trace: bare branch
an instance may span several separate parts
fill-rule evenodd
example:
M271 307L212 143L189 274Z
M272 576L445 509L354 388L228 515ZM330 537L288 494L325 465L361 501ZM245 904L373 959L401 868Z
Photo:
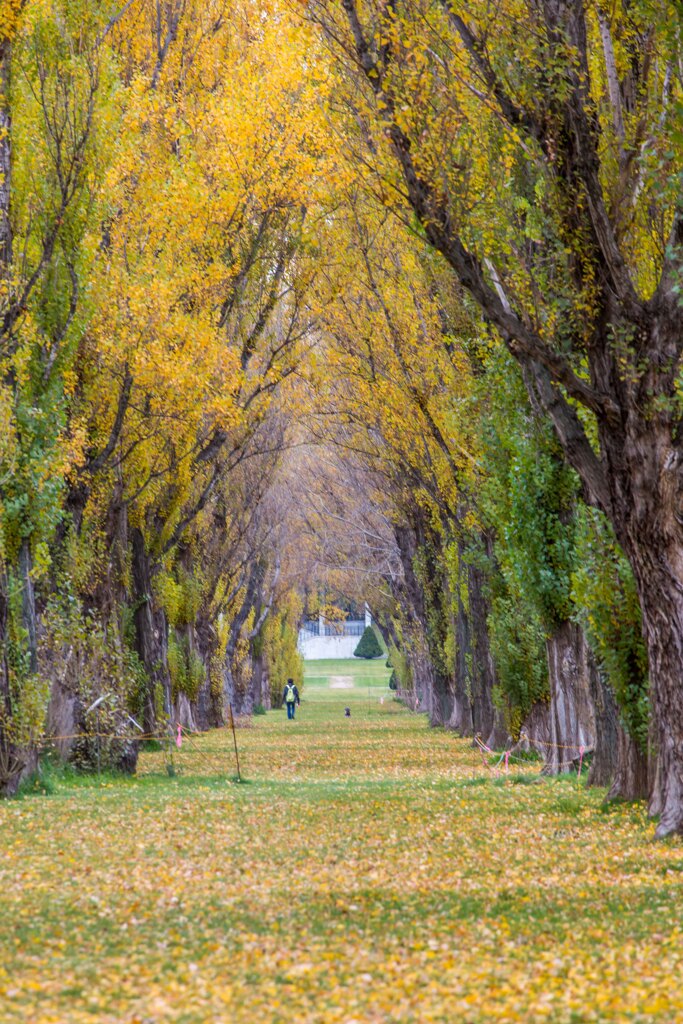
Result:
M124 368L124 376L117 406L117 410L106 447L96 456L87 461L85 468L91 475L102 469L113 452L119 439L130 400L133 384L133 379L127 363Z

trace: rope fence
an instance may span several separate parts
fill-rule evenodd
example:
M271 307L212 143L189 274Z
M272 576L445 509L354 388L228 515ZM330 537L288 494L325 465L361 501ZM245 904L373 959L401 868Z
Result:
M169 775L176 775L176 759L182 750L182 759L189 758L196 759L214 775L220 768L216 761L214 753L200 749L195 741L195 734L178 723L153 732L105 732L98 730L46 735L42 740L40 746L43 754L60 743L84 740L98 743L104 739L114 744L155 742L159 744L159 750L151 752L165 756L166 770ZM233 728L233 736L236 720L231 718L231 722L220 729L215 729L211 732L218 732ZM235 744L237 768L236 776L238 781L242 781L239 769L236 737ZM100 776L100 751L98 748L98 758L97 775ZM233 774L226 768L224 774L228 775Z
M199 748L195 739L195 733L176 722L154 732L132 731L122 733L95 731L82 731L44 737L41 745L44 751L59 743L83 740L98 741L107 740L113 743L135 743L157 742L160 747L159 753L166 753L166 767L170 775L175 774L174 758L182 749L184 756L195 757L211 769L212 774L216 772L215 751L208 752ZM519 743L502 751L494 751L478 735L473 738L484 768L495 777L510 775L510 764L528 769L534 765L534 761L518 754ZM553 762L552 767L561 771L572 768L577 769L577 779L581 778L585 755L593 752L593 748L577 744L563 744L538 740L536 745L542 749L536 752L542 757L548 750L573 751L572 757ZM232 729L237 770L235 779L242 782L239 764L239 757L235 729L245 725L243 717L234 718L231 708L230 722L220 729L212 730L213 733ZM309 707L332 705L341 708L340 700L323 700L308 701ZM540 765L539 774L548 774L549 762L545 758ZM385 696L372 698L371 703L385 704ZM355 699L356 706L362 701Z
M482 761L486 768L498 776L502 774L500 765L504 765L505 774L509 774L509 767L511 762L528 767L533 764L529 759L516 755L514 747L501 752L496 762L492 765L489 758L497 756L497 752L494 751L483 742L479 736L475 736L474 741L481 755ZM555 762L554 766L560 769L577 767L577 779L580 779L585 755L593 752L593 748L587 748L583 745L571 744L559 744L548 741L538 741L538 745L546 749L578 751L572 758ZM547 767L547 762L543 761L540 770L540 774L545 774Z

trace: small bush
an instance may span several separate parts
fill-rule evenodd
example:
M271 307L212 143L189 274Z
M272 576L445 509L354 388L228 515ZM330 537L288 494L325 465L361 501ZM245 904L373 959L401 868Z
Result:
M394 691L397 690L397 679L396 672L397 671L393 670L390 677L389 682L389 688Z
M266 715L266 710L263 705L259 703L254 706L252 714L255 716L258 715Z
M367 626L354 652L354 657L366 659L372 659L381 657L384 653L378 641L372 626Z

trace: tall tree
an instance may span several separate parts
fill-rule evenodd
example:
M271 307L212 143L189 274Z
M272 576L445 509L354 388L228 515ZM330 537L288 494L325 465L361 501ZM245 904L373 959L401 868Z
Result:
M59 516L65 478L78 452L66 434L66 415L82 305L82 285L92 259L84 240L92 219L98 215L103 166L95 160L95 149L104 158L110 140L111 76L103 46L109 23L99 4L50 2L42 5L8 0L0 16L0 256L0 399L5 429L0 454L0 688L2 692L0 789L14 788L41 726L47 688L37 674L37 624L35 584L50 566L50 545Z

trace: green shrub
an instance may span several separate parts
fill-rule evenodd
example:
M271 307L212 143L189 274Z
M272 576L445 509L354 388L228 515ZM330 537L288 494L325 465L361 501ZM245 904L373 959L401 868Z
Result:
M393 670L390 677L388 686L392 690L397 690L397 678L395 669Z
M409 663L407 659L400 649L391 645L389 651L389 659L391 662L397 690L412 690L413 686L412 675Z
M367 626L354 652L354 657L366 659L372 659L381 657L384 653L378 641L372 626Z
M590 644L616 698L626 728L644 752L647 748L649 725L649 687L647 650L643 639L641 613L635 581L631 568L606 517L596 510L585 508L580 512L578 534L578 564L573 577L573 596L580 611L580 620L585 630Z
M190 648L186 637L179 636L172 627L169 632L167 652L167 660L174 696L183 693L191 700L195 700L206 678L206 668L199 654Z
M261 703L254 705L252 713L254 716L259 715L266 715L266 709Z

